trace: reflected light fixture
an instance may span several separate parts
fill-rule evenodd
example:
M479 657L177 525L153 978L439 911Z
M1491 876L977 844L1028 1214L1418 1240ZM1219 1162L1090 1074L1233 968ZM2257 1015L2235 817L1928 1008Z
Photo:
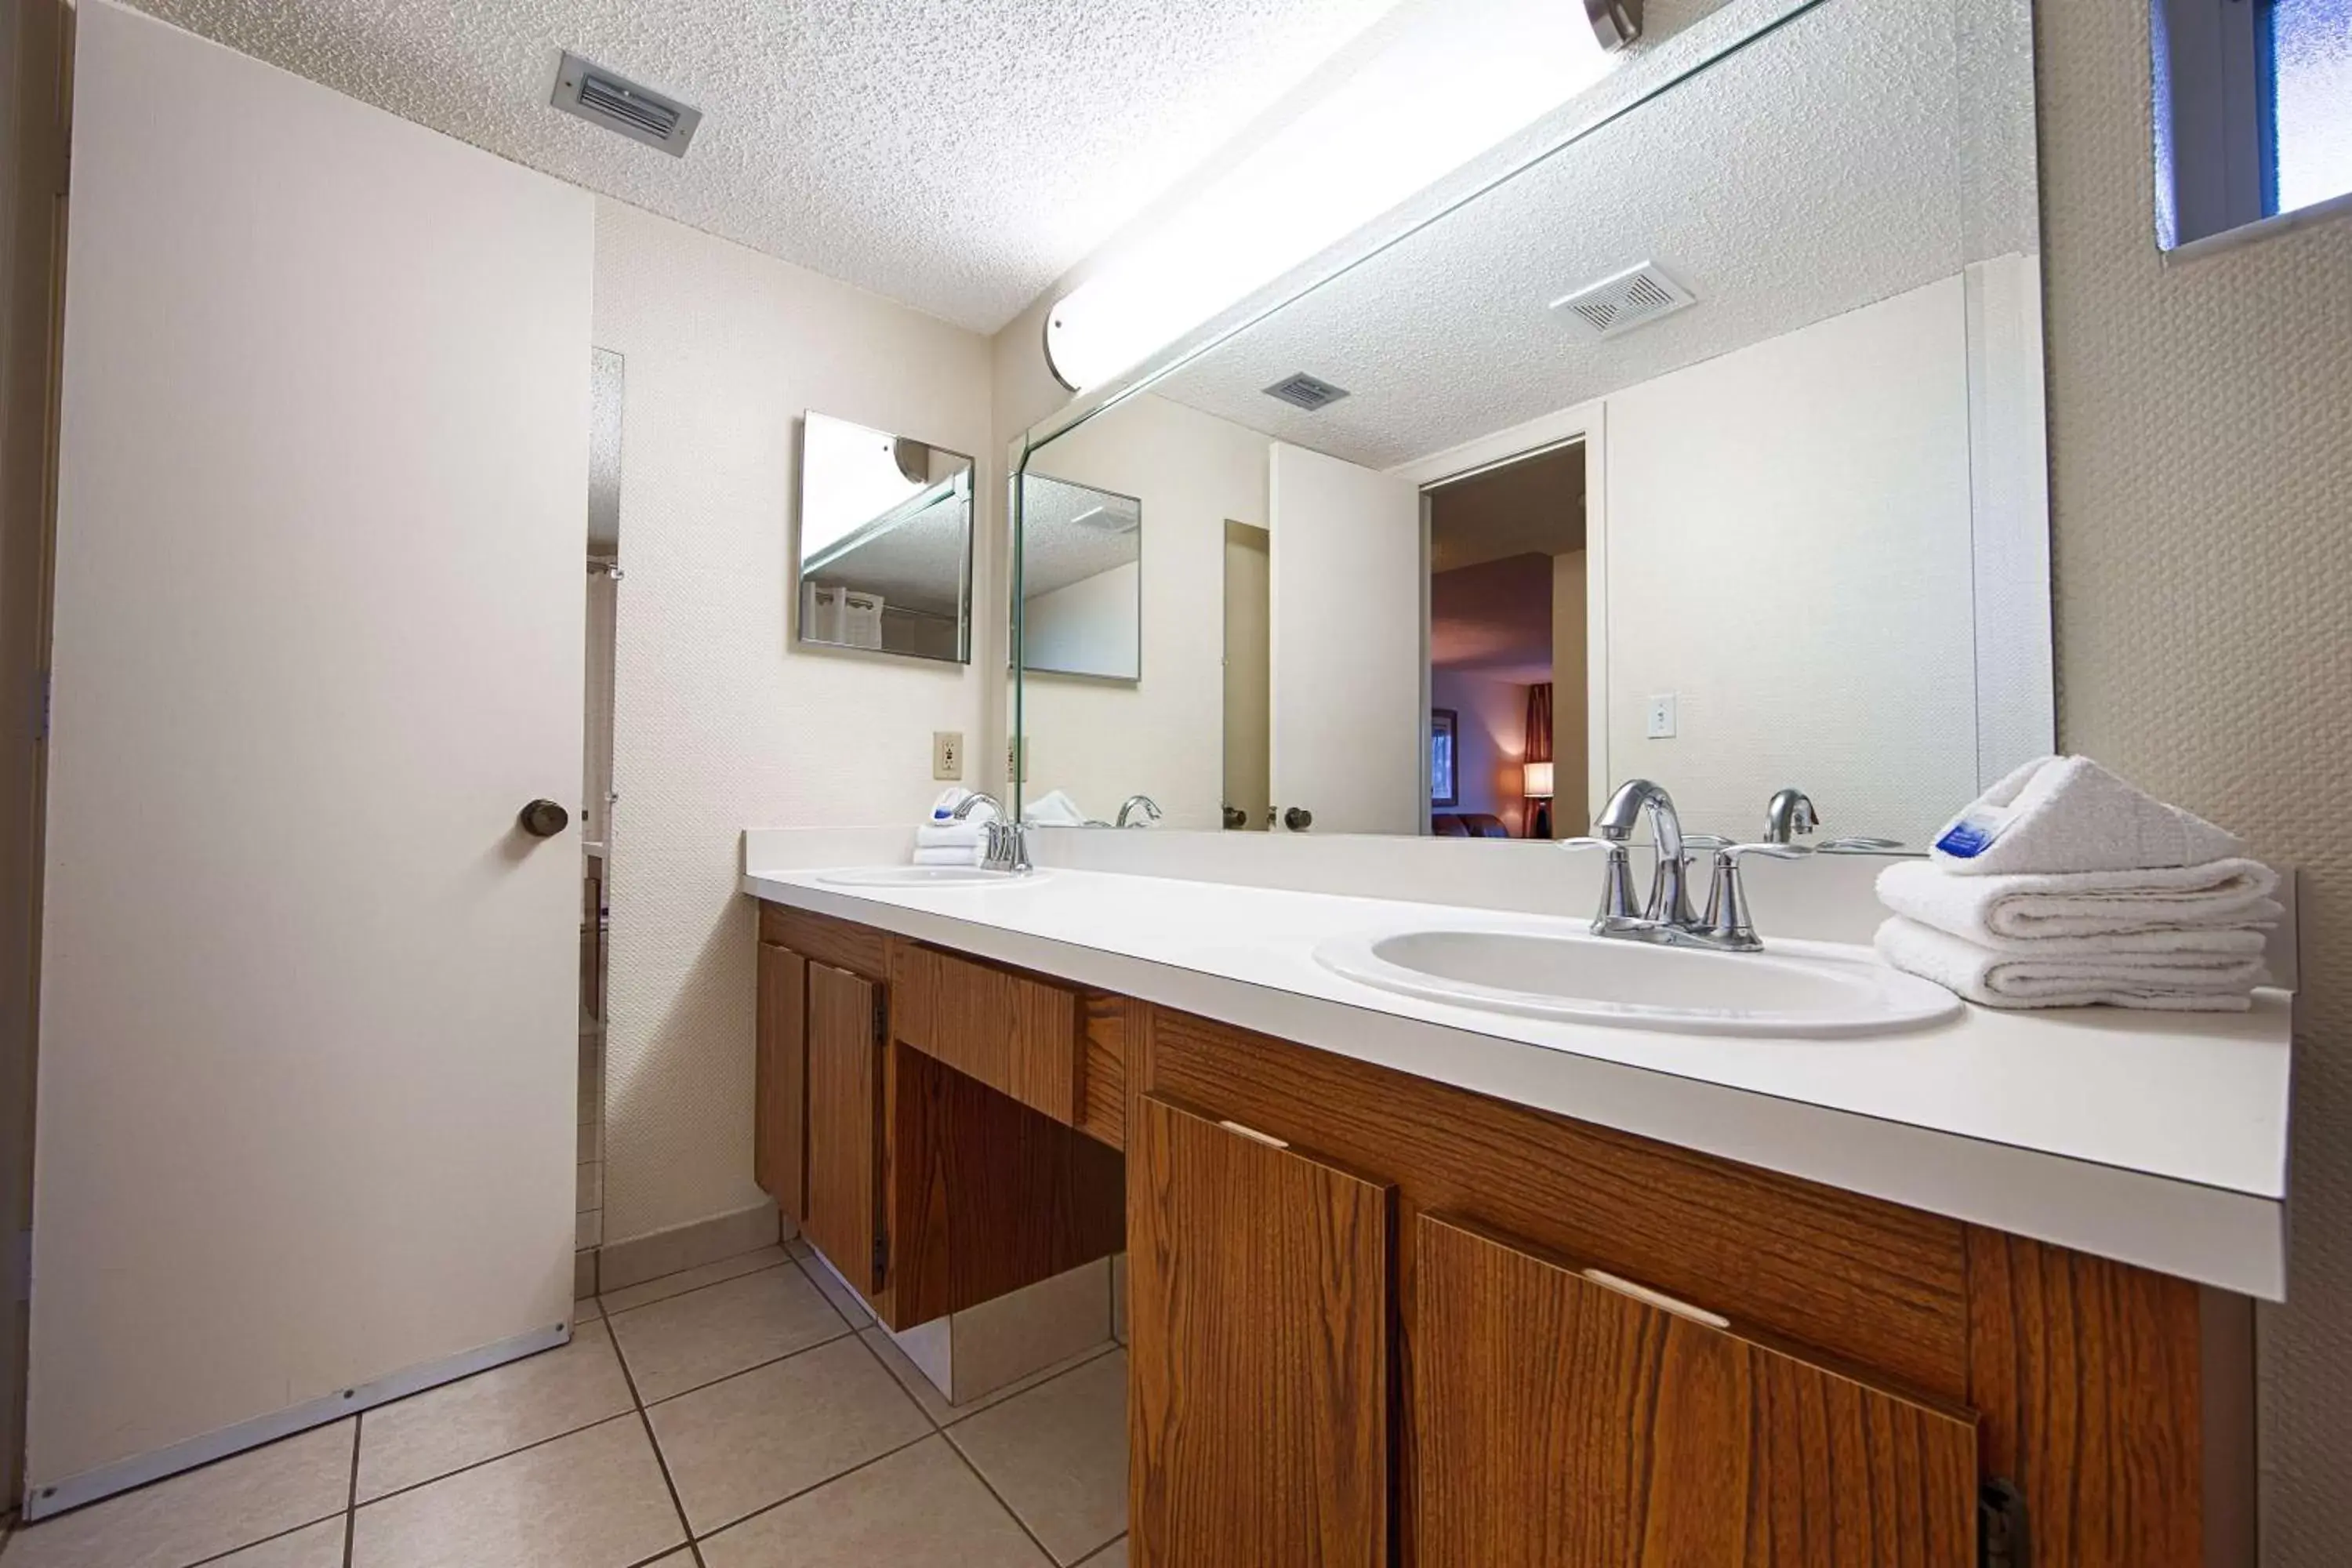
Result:
M1101 384L1457 169L1605 75L1639 33L1641 0L1409 0L1370 37L1361 60L1164 218L1119 243L1108 264L1056 302L1048 314L1045 342L1050 368L1074 392Z
M1548 761L1524 763L1522 793L1525 797L1538 799L1549 799L1554 795L1554 763Z

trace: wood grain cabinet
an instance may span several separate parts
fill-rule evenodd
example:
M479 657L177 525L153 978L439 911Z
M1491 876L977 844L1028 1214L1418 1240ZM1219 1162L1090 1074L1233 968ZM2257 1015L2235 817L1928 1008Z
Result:
M1143 1568L1385 1568L1389 1551L1390 1320L1392 1190L1234 1124L1209 1120L1159 1098L1145 1097L1129 1129L1130 1560Z
M1969 1568L1977 1561L1978 1424L1969 1413L1880 1387L1736 1327L1726 1318L1593 1269L1575 1268L1471 1227L1423 1214L1416 1224L1415 1378L1410 1416L1415 1445L1418 1568Z
M805 1219L806 994L808 964L804 956L781 944L762 942L758 950L754 1109L754 1177L759 1186L775 1200L781 1213L797 1225Z
M845 970L813 962L806 966L807 1182L803 1227L809 1240L852 1286L871 1296L886 1286L887 1239L882 1222L883 1109L887 1025L878 985Z

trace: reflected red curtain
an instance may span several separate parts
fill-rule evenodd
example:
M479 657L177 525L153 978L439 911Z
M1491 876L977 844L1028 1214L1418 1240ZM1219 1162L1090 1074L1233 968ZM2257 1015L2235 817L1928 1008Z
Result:
M1547 682L1528 687L1522 763L1552 762L1552 684ZM1527 837L1550 837L1550 800L1523 796L1521 819Z

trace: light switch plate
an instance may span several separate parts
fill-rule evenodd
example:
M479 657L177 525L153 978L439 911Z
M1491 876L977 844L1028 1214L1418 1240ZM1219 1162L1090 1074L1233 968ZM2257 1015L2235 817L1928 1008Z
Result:
M1673 692L1651 695L1646 700L1646 737L1650 739L1673 739L1676 733L1676 698Z
M961 731L934 731L933 736L933 778L941 781L961 781L964 774L964 737Z

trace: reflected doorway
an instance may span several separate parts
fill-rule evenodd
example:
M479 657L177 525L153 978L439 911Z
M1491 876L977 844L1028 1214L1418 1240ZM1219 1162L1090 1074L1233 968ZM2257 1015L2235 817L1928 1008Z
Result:
M1587 826L1586 447L1580 438L1487 468L1427 489L1429 585L1427 658L1431 795L1428 832L1444 837L1553 838L1580 835Z

